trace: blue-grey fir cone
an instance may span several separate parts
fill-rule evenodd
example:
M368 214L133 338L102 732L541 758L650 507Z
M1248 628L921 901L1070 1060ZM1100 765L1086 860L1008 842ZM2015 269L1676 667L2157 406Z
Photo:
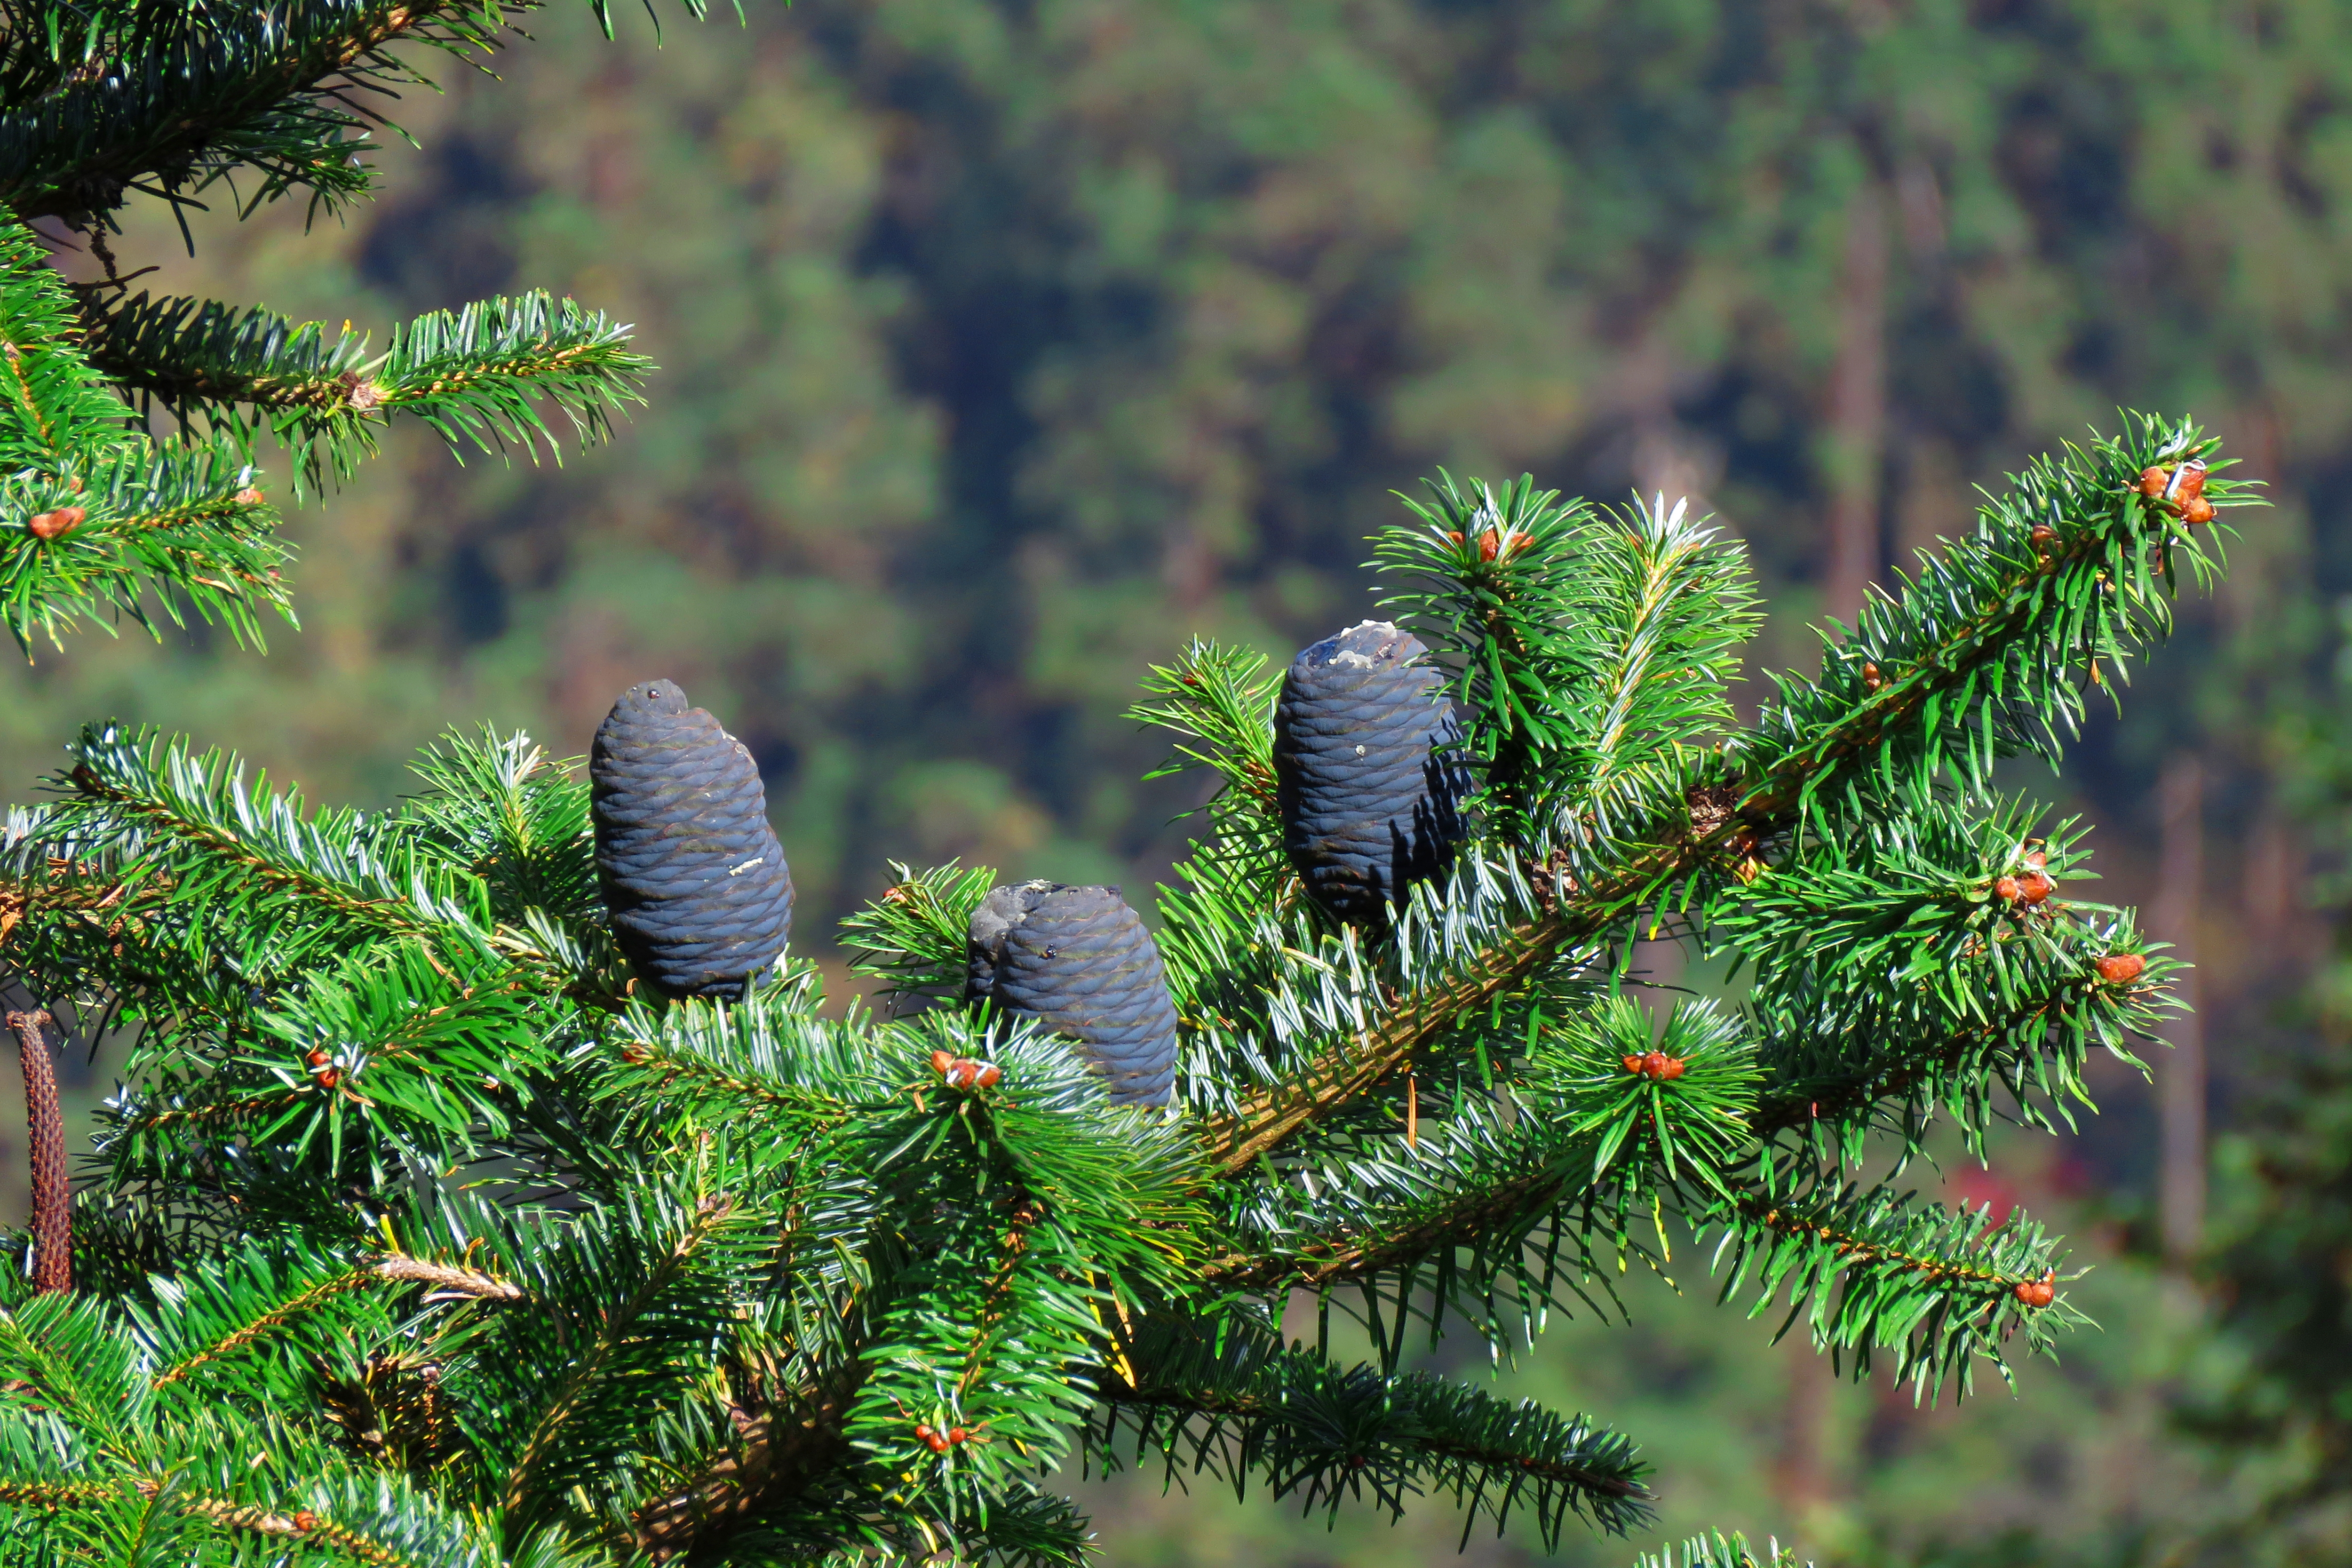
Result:
M1006 1013L1034 1017L1077 1042L1081 1055L1106 1080L1113 1100L1155 1106L1167 1104L1172 1089L1178 1023L1156 942L1114 887L1065 885L1040 879L993 889L974 913L970 926L968 998L991 998Z
M635 684L623 694L596 732L589 764L598 879L618 944L642 976L668 995L740 999L749 978L770 966L787 944L793 890L782 847L768 821L761 782L751 754L704 710L692 707L674 682L656 680Z
M1412 883L1442 874L1464 834L1459 807L1469 780L1447 747L1459 733L1439 669L1413 662L1427 651L1414 637L1385 622L1359 625L1304 650L1290 666L1276 711L1273 754L1286 850L1310 895L1336 916L1352 923L1379 926Z

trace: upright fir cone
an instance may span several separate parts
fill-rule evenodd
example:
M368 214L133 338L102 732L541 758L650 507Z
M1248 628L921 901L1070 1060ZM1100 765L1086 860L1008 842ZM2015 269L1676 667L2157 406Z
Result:
M1412 884L1442 873L1464 835L1458 806L1469 783L1462 767L1443 751L1459 733L1440 671L1413 662L1426 653L1423 644L1390 623L1365 622L1300 653L1288 671L1276 712L1273 756L1286 852L1310 894L1340 920L1378 926Z
M1114 887L1065 885L1039 879L993 889L972 916L970 928L967 995L970 1000L992 999L1006 1012L1036 1018L1077 1042L1081 1055L1108 1081L1109 1095L1118 1102L1166 1105L1172 1089L1178 1023L1156 942Z
M750 977L771 965L786 945L793 891L783 852L767 819L763 788L750 753L705 710L689 707L680 688L666 679L635 685L623 694L596 732L591 757L592 805L599 881L618 943L641 974L667 994L740 1000Z

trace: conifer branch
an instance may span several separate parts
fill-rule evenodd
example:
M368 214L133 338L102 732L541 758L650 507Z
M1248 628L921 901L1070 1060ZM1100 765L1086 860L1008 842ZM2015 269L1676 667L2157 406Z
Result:
M261 308L237 309L214 301L146 296L110 305L85 293L82 342L93 366L127 390L160 403L183 423L202 423L247 443L266 430L299 456L303 482L314 488L349 476L376 447L377 431L396 413L420 417L452 445L489 452L518 444L534 454L542 441L560 458L560 445L535 404L542 399L568 416L573 436L586 442L606 437L612 415L636 402L650 363L627 348L629 329L567 300L536 293L431 313L394 330L384 353L370 355L368 337L346 327L331 335L321 322L299 323Z
M1307 1507L1336 1510L1349 1498L1369 1494L1378 1507L1401 1514L1406 1495L1420 1489L1450 1491L1473 1522L1483 1514L1501 1528L1519 1507L1532 1510L1546 1545L1555 1544L1567 1516L1581 1512L1604 1531L1622 1533L1647 1520L1653 1498L1631 1442L1578 1417L1567 1418L1424 1374L1384 1376L1369 1367L1339 1368L1309 1352L1280 1350L1265 1333L1233 1327L1223 1339L1202 1324L1153 1323L1136 1343L1134 1378L1106 1373L1099 1440L1107 1448L1125 1426L1139 1450L1157 1447L1172 1468L1180 1451L1189 1452L1193 1467L1236 1480L1260 1475L1277 1497L1302 1493Z
M239 165L260 170L263 182L247 209L302 185L331 205L364 191L369 174L342 144L346 132L364 131L375 115L352 108L353 91L420 79L383 51L394 43L417 41L463 55L493 47L509 13L536 7L496 0L319 0L298 9L246 16L202 8L167 30L145 8L109 7L52 43L83 54L51 53L48 88L0 114L0 199L26 218L108 213L131 188L184 201ZM109 57L134 41L138 51L126 58Z

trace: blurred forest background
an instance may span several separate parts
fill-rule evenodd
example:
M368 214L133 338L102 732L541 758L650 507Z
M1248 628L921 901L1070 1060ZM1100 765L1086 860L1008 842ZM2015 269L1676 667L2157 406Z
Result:
M450 724L517 726L572 754L625 682L663 674L724 719L758 757L800 889L803 946L887 882L887 858L1147 888L1165 871L1190 795L1139 781L1165 747L1119 717L1144 667L1197 632L1290 653L1368 613L1365 538L1434 465L1597 496L1685 492L1748 542L1773 616L1753 668L1813 664L1816 625L1971 517L1973 489L2127 405L2198 416L2273 489L2218 595L2186 597L2179 637L2088 732L2065 779L2015 782L2095 822L2103 886L2197 961L2196 1012L2147 1084L2118 1065L2080 1136L2010 1139L1989 1173L1959 1161L1917 1177L1970 1203L2024 1203L2077 1237L2099 1332L1952 1410L1769 1342L1779 1321L1716 1309L1698 1258L1682 1285L1629 1284L1633 1327L1562 1322L1502 1379L1633 1432L1660 1463L1664 1526L1776 1532L1826 1564L2352 1562L2352 1092L2345 1087L2335 867L2352 768L2339 750L2338 653L2352 593L2352 9L2328 0L745 0L749 24L638 26L607 44L581 5L548 11L498 69L396 110L424 149L385 148L393 194L346 226L306 234L299 209L196 220L193 260L160 207L114 247L156 286L367 326L503 290L551 287L633 321L661 372L619 440L550 465L467 460L404 430L353 487L303 511L302 629L276 631L267 660L211 637L83 639L0 670L0 799L25 801L79 721L119 715L233 746L322 801L391 805L412 750ZM1453 1560L1459 1519L1433 1499L1400 1528L1353 1514L1339 1529L1208 1483L1164 1494L1157 1473L1086 1483L1113 1563L1344 1565ZM1468 1543L1469 1563L1538 1561L1517 1532ZM5 1197L21 1204L21 1118L4 1104ZM1628 1543L1572 1538L1559 1561L1625 1563Z

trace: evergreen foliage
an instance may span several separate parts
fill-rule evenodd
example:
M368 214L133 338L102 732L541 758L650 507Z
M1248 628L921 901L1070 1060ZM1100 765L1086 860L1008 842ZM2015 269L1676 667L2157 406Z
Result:
M278 513L259 482L263 434L295 456L294 492L348 477L394 414L410 414L461 451L558 447L551 410L583 442L604 435L610 416L635 401L648 363L628 348L628 329L583 306L537 292L431 313L394 330L380 353L363 333L211 300L131 294L108 240L134 195L194 209L226 198L241 216L300 193L315 216L337 214L373 187L372 137L398 130L381 110L404 87L429 87L413 56L438 52L478 69L543 0L317 0L282 5L17 0L0 10L0 342L8 370L0 401L0 618L29 656L37 635L55 639L87 620L184 623L191 614L257 643L265 612L292 615ZM47 266L35 220L79 233L107 268L103 282L70 287ZM172 416L173 435L154 434L155 411ZM609 0L589 0L609 30Z
M8 959L38 992L138 1034L77 1218L74 1293L10 1292L0 1324L1 1490L26 1552L112 1562L159 1531L194 1562L273 1551L390 1563L819 1562L951 1552L1021 1564L1078 1560L1087 1527L1047 1479L1065 1461L1207 1472L1325 1510L1452 1499L1465 1525L1639 1529L1654 1498L1629 1436L1406 1365L1416 1346L1465 1332L1509 1355L1559 1310L1611 1314L1622 1269L1665 1267L1670 1226L1699 1232L1722 1299L1806 1338L1858 1377L1883 1367L1937 1398L2072 1327L2063 1246L2029 1220L1923 1204L1900 1185L1931 1124L2074 1115L2090 1048L2124 1058L2162 1015L2168 965L2122 910L2059 895L2086 875L2075 833L1996 788L2003 757L2058 758L2073 721L2168 628L2174 587L2220 570L2219 525L2188 527L2141 479L2202 457L2217 507L2251 500L2194 426L2126 415L2119 432L2031 465L1953 542L1742 727L1725 689L1754 618L1738 548L1664 502L1618 509L1450 479L1377 543L1386 612L1434 650L1475 780L1459 852L1374 930L1338 921L1307 895L1287 858L1272 762L1277 684L1261 656L1198 642L1150 677L1139 708L1217 788L1161 913L1160 953L1181 1033L1171 1108L1124 1105L1051 1026L959 1005L991 868L911 869L845 928L889 1005L827 1009L815 970L790 954L740 1002L664 1001L635 984L598 900L586 785L521 736L449 737L423 760L424 794L387 815L323 809L181 739L101 724L84 731L48 804L11 813L0 864ZM1646 1006L1633 944L1667 935L1740 966L1744 996ZM1737 1539L1702 1538L1669 1554L1683 1565L1763 1561ZM1282 1342L1281 1309L1300 1289L1319 1304L1318 1342ZM1361 1324L1370 1360L1332 1354L1334 1313Z

